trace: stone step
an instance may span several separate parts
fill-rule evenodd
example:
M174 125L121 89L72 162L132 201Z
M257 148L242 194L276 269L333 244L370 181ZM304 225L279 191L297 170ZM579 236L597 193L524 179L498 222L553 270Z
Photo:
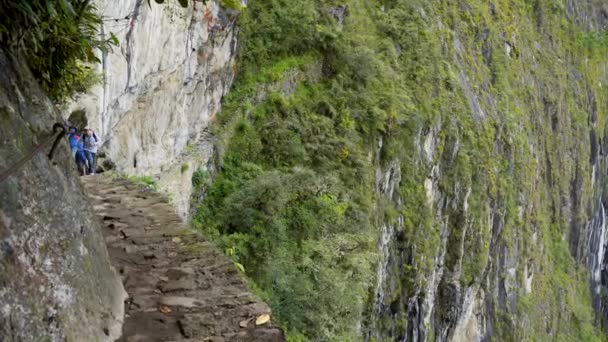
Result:
M82 178L102 228L112 262L121 275L126 290L129 294L125 309L126 313L121 341L131 342L172 341L214 341L218 342L239 341L260 341L277 342L286 340L274 321L262 326L255 326L256 316L270 313L269 307L250 293L241 275L231 261L199 234L188 229L180 219L166 199L159 194L124 180L99 175Z

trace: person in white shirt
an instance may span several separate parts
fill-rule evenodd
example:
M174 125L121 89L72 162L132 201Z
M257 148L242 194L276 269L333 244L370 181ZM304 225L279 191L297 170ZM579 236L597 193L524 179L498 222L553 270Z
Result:
M99 141L93 130L87 127L84 129L84 133L81 139L84 148L84 152L88 163L88 174L93 175L95 174L96 164L96 157L98 145Z

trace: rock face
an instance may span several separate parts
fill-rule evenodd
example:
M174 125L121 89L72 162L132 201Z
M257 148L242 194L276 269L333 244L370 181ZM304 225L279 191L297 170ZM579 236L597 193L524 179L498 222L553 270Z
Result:
M49 146L0 184L0 341L82 341L85 335L89 341L112 341L120 336L123 313L123 301L126 295L119 278L110 265L106 247L88 201L82 190L65 141L60 144L52 162L46 156ZM60 119L27 70L4 52L0 53L0 170L6 170L31 151L35 145L49 137L52 125Z
M181 216L186 218L189 208L192 174L210 159L212 144L205 132L211 120L220 107L220 100L230 87L234 74L235 34L234 25L235 13L221 8L216 1L201 2L195 1L186 9L180 7L177 1L168 1L162 5L140 0L119 1L97 0L97 6L104 19L102 34L108 39L113 32L120 41L120 46L103 55L99 70L104 82L89 94L78 99L66 113L83 110L91 127L96 130L103 143L103 149L119 170L131 174L155 176L163 190L171 193L172 201Z
M608 4L604 2L588 0L567 0L566 3L567 13L570 19L576 22L577 24L582 25L591 30L598 31L605 29L608 22Z
M378 280L369 337L378 340L430 341L540 340L551 337L568 340L589 339L594 328L582 328L563 315L569 309L574 318L590 314L589 305L595 309L595 324L606 331L608 312L605 297L607 287L606 224L607 141L605 122L604 87L607 78L605 56L594 61L588 56L581 65L574 61L560 61L565 71L558 83L554 83L540 54L551 49L561 52L562 47L528 40L515 43L515 38L506 36L503 51L490 48L491 32L487 29L476 36L465 38L466 32L456 29L452 33L453 41L447 43L453 51L452 63L460 70L457 87L463 95L476 129L481 130L489 121L497 124L491 138L474 148L482 150L489 146L489 155L464 163L473 165L499 159L501 164L492 167L491 175L469 174L458 161L467 153L465 132L449 133L451 121L444 116L419 132L410 155L417 169L426 171L418 181L424 188L427 203L418 207L424 218L412 233L404 221L413 219L411 214L383 223L379 245L381 261L377 271ZM498 96L490 86L497 61L522 67L513 82L533 89L523 100L510 93L512 105L527 112L518 123L500 110ZM398 158L379 168L376 182L377 194L402 210L410 199L399 192L409 171L401 171L402 160ZM607 7L590 1L567 1L566 13L569 19L590 35L606 29ZM547 25L548 8L543 5L536 5L533 24L541 33ZM568 98L568 106L561 107L554 94ZM490 15L496 16L499 10L490 4ZM593 76L585 74L587 69L594 70ZM473 50L479 58L469 59Z

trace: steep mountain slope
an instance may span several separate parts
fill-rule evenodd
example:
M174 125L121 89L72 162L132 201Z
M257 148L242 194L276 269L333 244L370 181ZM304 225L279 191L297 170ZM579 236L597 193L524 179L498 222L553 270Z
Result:
M240 16L239 73L214 130L219 137L216 175L210 178L204 171L194 173L194 186L206 195L193 222L227 249L244 268L295 340L484 340L490 338L502 340L595 340L603 335L605 281L605 143L608 34L605 29L608 8L599 1L548 0L442 1L303 1L270 0L250 3Z

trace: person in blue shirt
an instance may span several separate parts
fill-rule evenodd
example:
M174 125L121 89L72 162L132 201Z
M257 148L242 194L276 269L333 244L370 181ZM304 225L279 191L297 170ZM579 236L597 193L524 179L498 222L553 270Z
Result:
M84 150L84 145L81 139L77 144L75 154L75 160L77 165L78 171L81 176L83 176L87 174L87 159Z
M69 128L68 139L71 152L73 157L75 157L78 148L78 144L80 140L80 136L77 134L77 130L75 126L70 126Z

